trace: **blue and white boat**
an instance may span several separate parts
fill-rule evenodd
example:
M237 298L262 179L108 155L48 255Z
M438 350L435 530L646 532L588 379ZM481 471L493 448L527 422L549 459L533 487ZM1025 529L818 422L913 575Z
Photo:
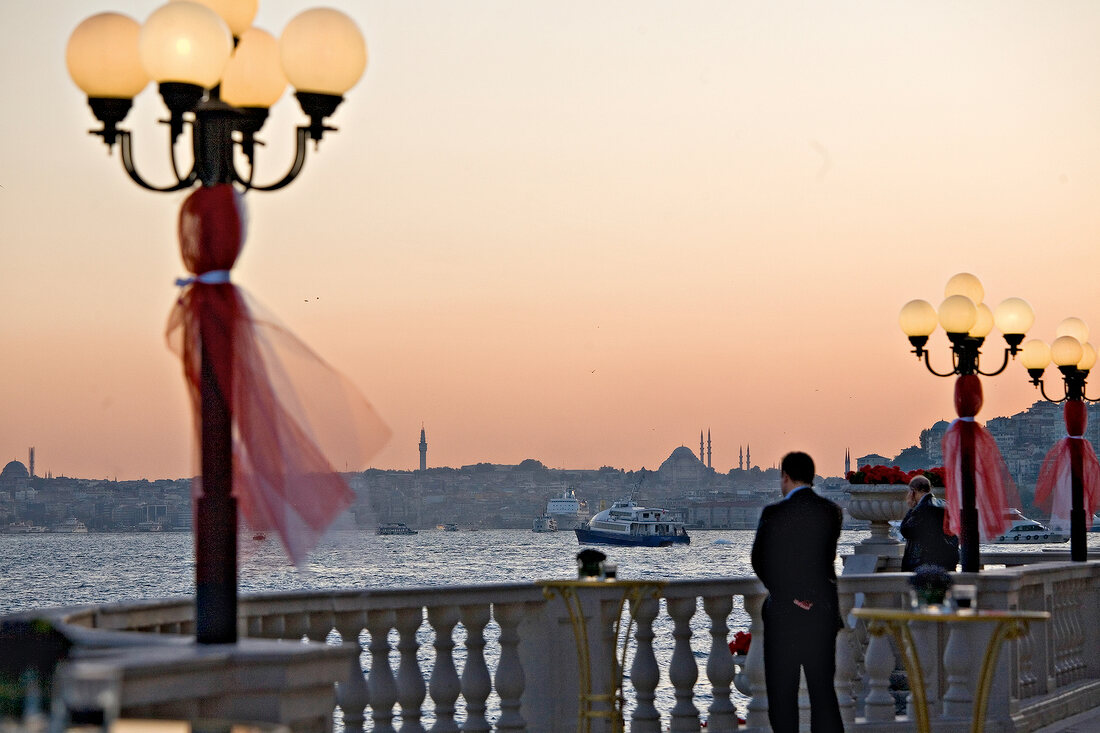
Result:
M674 517L673 513L665 509L638 506L630 499L615 502L611 508L599 512L586 524L575 529L579 544L596 544L657 547L691 543L683 521Z

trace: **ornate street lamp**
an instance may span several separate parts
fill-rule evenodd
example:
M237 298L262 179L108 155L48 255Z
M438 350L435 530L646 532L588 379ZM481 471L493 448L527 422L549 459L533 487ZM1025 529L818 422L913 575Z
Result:
M244 230L230 189L271 191L286 186L302 172L309 139L318 144L325 132L335 130L324 123L365 70L367 57L364 39L352 20L337 10L318 8L304 11L289 22L279 40L252 25L259 0L172 0L151 14L144 24L114 12L92 15L77 26L67 43L66 62L73 80L88 96L89 105L103 128L94 131L111 150L119 142L124 170L141 188L165 193L200 186L212 195L198 197L181 212L181 235L218 240L217 247ZM229 302L228 271L237 256L196 256L184 242L184 262L215 260L219 263L196 271L195 286L208 289L194 318L200 354L195 356L195 374L202 373L196 403L201 405L201 495L195 505L196 636L199 643L232 643L237 639L237 501L232 492L233 470L230 365L234 364L234 325L208 305L214 301ZM135 96L153 79L169 112L167 141L174 181L158 186L142 178L135 165L131 131L120 128ZM284 177L261 185L253 180L256 138L273 104L281 97L289 79L309 123L296 128L296 157ZM191 165L179 161L177 140L190 132Z
M1087 527L1089 515L1095 510L1097 494L1100 490L1100 470L1094 450L1084 437L1087 424L1086 402L1100 401L1086 397L1087 378L1097 359L1097 349L1090 343L1088 326L1080 318L1067 318L1060 323L1055 332L1056 339L1049 345L1038 339L1029 340L1023 347L1021 360L1033 383L1039 390L1044 400L1054 403L1064 402L1063 414L1068 436L1056 444L1047 455L1036 488L1036 501L1051 501L1052 518L1065 519L1066 498L1069 498L1069 517L1071 541L1071 560L1087 561ZM1043 376L1045 369L1052 360L1061 373L1064 384L1064 395L1057 400L1046 394Z
M986 503L980 518L976 499L980 472L985 480L995 477L1001 471L982 467L986 459L1003 464L992 438L974 419L982 404L982 392L979 376L994 376L1004 371L1011 357L1015 357L1027 331L1034 322L1034 314L1028 303L1020 298L1008 298L992 310L983 303L984 289L977 277L961 272L950 279L945 288L945 297L938 310L925 300L912 300L903 307L899 315L899 324L913 346L913 353L924 362L929 372L940 377L956 377L955 404L958 418L945 436L945 465L949 487L958 490L961 506L948 506L951 513L961 511L958 522L961 538L961 569L965 572L978 572L980 563L979 544L982 531L987 535L1005 526L1001 483L981 487L992 492L983 497ZM941 372L933 368L925 344L938 325L943 327L951 344L952 366L951 371ZM1002 364L992 371L983 371L980 364L981 349L994 326L1000 330L1006 343ZM958 448L949 455L947 447Z

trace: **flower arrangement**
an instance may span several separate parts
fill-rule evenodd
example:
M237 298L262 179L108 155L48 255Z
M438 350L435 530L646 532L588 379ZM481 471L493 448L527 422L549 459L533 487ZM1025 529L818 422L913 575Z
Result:
M912 587L917 601L919 605L939 605L943 603L952 584L952 580L947 571L937 565L925 564L916 568L909 579L909 583Z
M902 471L899 466L867 465L861 467L856 471L850 471L845 475L850 484L884 484L907 485L911 479L921 474L926 476L933 487L945 487L945 472L943 466L929 469L919 469L908 472Z
M732 655L745 655L748 653L751 641L751 632L739 631L734 634L733 640L729 642L729 648Z

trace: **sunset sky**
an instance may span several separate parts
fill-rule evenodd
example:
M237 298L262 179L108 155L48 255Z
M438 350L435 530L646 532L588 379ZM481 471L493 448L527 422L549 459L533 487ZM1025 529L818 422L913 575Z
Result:
M711 430L715 469L736 468L738 447L750 443L754 463L770 467L789 449L808 450L826 476L842 472L844 452L895 454L936 420L953 417L951 382L928 375L897 326L897 310L912 297L939 303L948 277L965 270L981 277L991 306L1014 294L1030 301L1038 316L1032 335L1049 341L1059 320L1073 314L1100 328L1100 2L662 2L329 0L356 20L369 45L368 72L330 121L340 132L326 136L295 183L280 192L248 194L251 232L233 278L361 389L394 432L372 467L414 469L421 424L427 429L430 466L539 459L552 468L655 468L681 443L696 450L700 430ZM36 447L38 472L90 478L175 478L193 474L190 421L179 363L165 346L164 327L182 275L174 224L184 194L152 194L136 187L90 129L98 125L63 64L67 36L86 15L114 9L142 21L161 3L141 0L7 0L0 7L0 406L0 466ZM165 111L150 84L122 126L135 131L137 164L151 180L167 181ZM305 120L288 89L260 136L259 177L275 180L291 162L293 126ZM1019 363L985 381L984 419L1019 412L1038 397ZM307 3L262 0L256 24L276 34ZM932 341L935 367L946 368L946 341L941 332ZM986 361L1000 363L998 333Z

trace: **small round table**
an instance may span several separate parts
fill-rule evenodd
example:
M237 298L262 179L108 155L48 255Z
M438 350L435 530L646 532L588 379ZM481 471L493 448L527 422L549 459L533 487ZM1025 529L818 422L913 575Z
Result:
M999 650L1004 641L1019 638L1028 634L1030 622L1050 619L1050 613L1043 611L991 610L976 610L966 609L955 611L932 608L907 610L906 609L854 608L851 613L857 618L866 619L869 634L876 635L889 634L896 644L908 674L917 726L919 733L929 733L930 729L923 676L917 650L909 630L909 621L955 624L974 623L994 623L995 627L987 645L979 675L971 729L972 733L979 733L983 730L988 698Z

